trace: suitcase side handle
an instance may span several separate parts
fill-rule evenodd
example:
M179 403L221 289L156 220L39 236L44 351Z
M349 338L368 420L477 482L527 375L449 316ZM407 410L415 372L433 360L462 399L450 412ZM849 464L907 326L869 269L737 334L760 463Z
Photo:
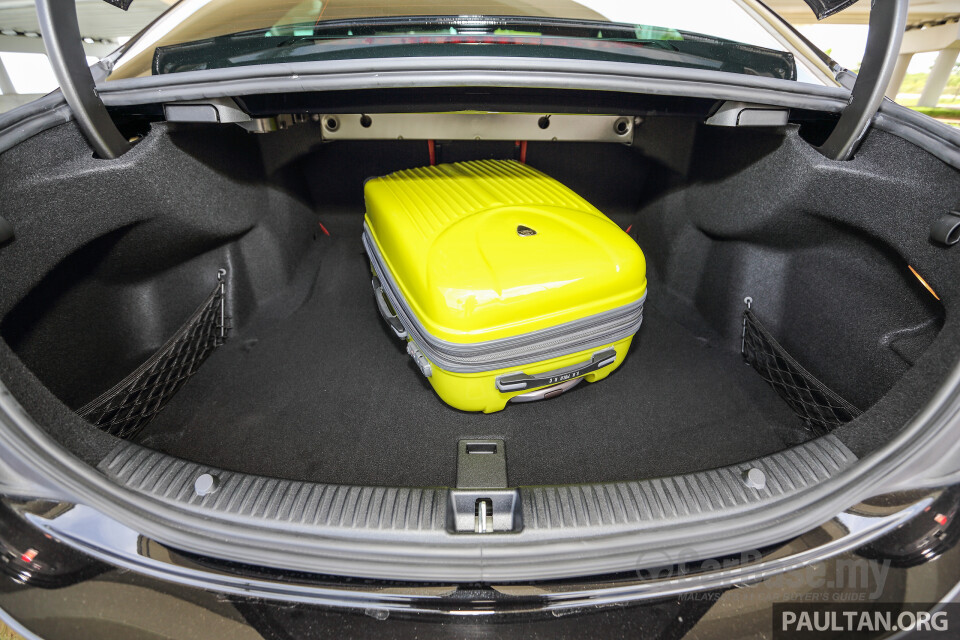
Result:
M380 314L399 338L405 340L407 339L408 335L399 318L391 309L384 290L380 282L378 277L374 276L371 283L373 288L376 301Z
M534 375L528 375L522 372L503 375L496 378L496 388L502 392L509 392L529 389L561 383L584 375L613 364L616 360L617 354L616 350L611 348L594 353L589 361L580 363L571 367L541 373Z

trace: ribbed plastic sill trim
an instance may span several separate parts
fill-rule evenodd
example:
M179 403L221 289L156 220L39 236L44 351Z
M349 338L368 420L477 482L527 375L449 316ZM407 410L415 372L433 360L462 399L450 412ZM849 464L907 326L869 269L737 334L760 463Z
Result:
M471 541L446 532L449 488L379 487L324 484L264 477L223 470L177 458L127 442L118 445L97 467L120 485L168 504L215 518L220 518L255 526L331 536L339 528L354 536L358 530L403 532L405 538ZM580 534L604 534L616 530L633 530L666 524L673 525L721 514L758 508L787 498L829 478L854 464L857 458L837 437L830 434L779 453L727 467L670 477L633 481L521 488L523 531L505 536L489 535L488 542L565 537L575 530ZM204 496L196 493L194 483L202 473L217 477L217 490ZM755 482L759 472L765 481L759 486Z

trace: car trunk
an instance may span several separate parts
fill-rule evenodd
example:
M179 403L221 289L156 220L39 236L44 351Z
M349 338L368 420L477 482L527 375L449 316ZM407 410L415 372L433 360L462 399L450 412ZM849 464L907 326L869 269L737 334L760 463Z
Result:
M440 401L376 311L362 239L364 179L430 162L426 141L321 141L320 126L310 121L259 136L230 125L152 124L142 141L118 160L96 160L71 123L45 132L0 156L5 217L15 226L15 239L0 248L1 374L20 402L66 444L94 461L112 441L73 413L137 370L177 332L223 278L226 338L190 375L161 383L175 389L160 412L127 438L171 455L233 471L324 483L394 486L455 486L458 441L465 438L503 439L510 486L599 482L659 477L726 466L786 449L824 432L803 419L803 390L786 403L784 386L802 387L794 372L764 371L779 390L743 360L745 298L755 317L798 365L858 411L831 426L859 456L888 439L923 402L955 352L944 308L910 266L946 301L956 284L938 273L945 251L927 240L929 225L957 192L955 171L899 138L874 130L852 162L833 162L817 154L797 125L767 129L707 126L694 119L648 117L633 144L530 142L525 161L574 189L633 235L647 257L649 289L642 326L623 365L610 377L546 401L512 406L492 415L459 412ZM515 143L460 141L439 145L440 162L516 155Z

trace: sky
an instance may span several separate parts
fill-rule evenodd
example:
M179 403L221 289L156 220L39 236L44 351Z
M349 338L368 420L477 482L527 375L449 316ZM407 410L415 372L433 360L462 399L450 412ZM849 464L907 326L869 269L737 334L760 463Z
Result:
M592 9L613 21L635 24L643 24L709 34L742 42L764 46L776 47L776 41L755 21L751 18L731 0L670 0L666 2L649 0L628 2L621 0L577 0L578 3Z
M819 48L829 53L831 57L844 66L852 69L861 61L866 42L867 25L814 24L797 26L798 30ZM908 73L928 72L933 64L938 53L935 52L915 54L908 69Z

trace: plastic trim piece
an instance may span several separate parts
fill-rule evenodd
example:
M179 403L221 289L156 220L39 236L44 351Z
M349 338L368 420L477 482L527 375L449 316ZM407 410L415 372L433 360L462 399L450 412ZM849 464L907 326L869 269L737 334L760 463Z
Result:
M301 482L238 473L175 458L131 443L120 445L99 464L98 469L124 486L170 504L175 504L210 517L225 517L235 521L261 521L283 527L286 531L319 534L337 528L414 532L440 531L444 529L446 489L369 487ZM195 490L195 479L208 474L215 479L216 490L200 495Z
M363 540L363 549L346 561L360 563L364 570L352 574L389 579L463 580L490 579L547 579L636 568L636 555L642 550L628 541L635 535L639 541L667 527L715 522L717 516L768 511L785 500L840 474L858 460L835 436L829 435L777 454L725 468L660 479L583 485L519 488L520 506L511 517L516 529L507 536L484 535L482 552L476 540L449 533L449 493L448 489L367 487L321 484L252 476L177 459L132 443L121 443L97 468L121 486L161 504L182 509L202 518L222 536L229 524L247 532L255 529L273 532L278 550L283 538L320 540L335 547ZM317 564L309 555L297 554L296 569L341 572L342 551ZM195 480L206 473L216 478L217 491L203 495L195 493ZM403 545L434 545L435 551L412 562ZM577 557L560 563L551 559L576 538ZM252 557L230 559L271 565L270 555L255 549ZM759 487L746 484L752 469L766 479ZM614 543L615 553L600 542L608 536L629 536ZM678 538L676 553L693 551ZM595 539L589 549L582 546L585 538ZM482 498L495 490L477 490ZM397 552L407 560L390 559ZM697 551L712 553L707 547L697 547Z
M501 439L463 439L458 442L457 473L457 488L464 489L502 489L507 487L507 473L505 449L505 442Z
M232 98L213 98L208 100L193 102L167 103L163 105L165 119L170 122L226 123L246 123L251 120L250 116L241 109Z
M532 487L522 491L524 526L530 529L578 529L578 534L609 528L640 527L647 522L680 522L756 507L768 501L776 501L831 477L854 463L857 457L834 436L828 435L783 452L728 467L677 476L639 481L588 485Z
M774 127L787 125L789 120L789 109L776 108L765 105L750 104L741 102L727 101L721 105L719 109L704 122L709 125L733 127Z
M83 133L98 156L107 159L119 157L132 147L119 131L107 112L97 93L92 73L86 63L77 16L75 0L36 0L37 12L46 50L52 66L66 101L70 106Z

